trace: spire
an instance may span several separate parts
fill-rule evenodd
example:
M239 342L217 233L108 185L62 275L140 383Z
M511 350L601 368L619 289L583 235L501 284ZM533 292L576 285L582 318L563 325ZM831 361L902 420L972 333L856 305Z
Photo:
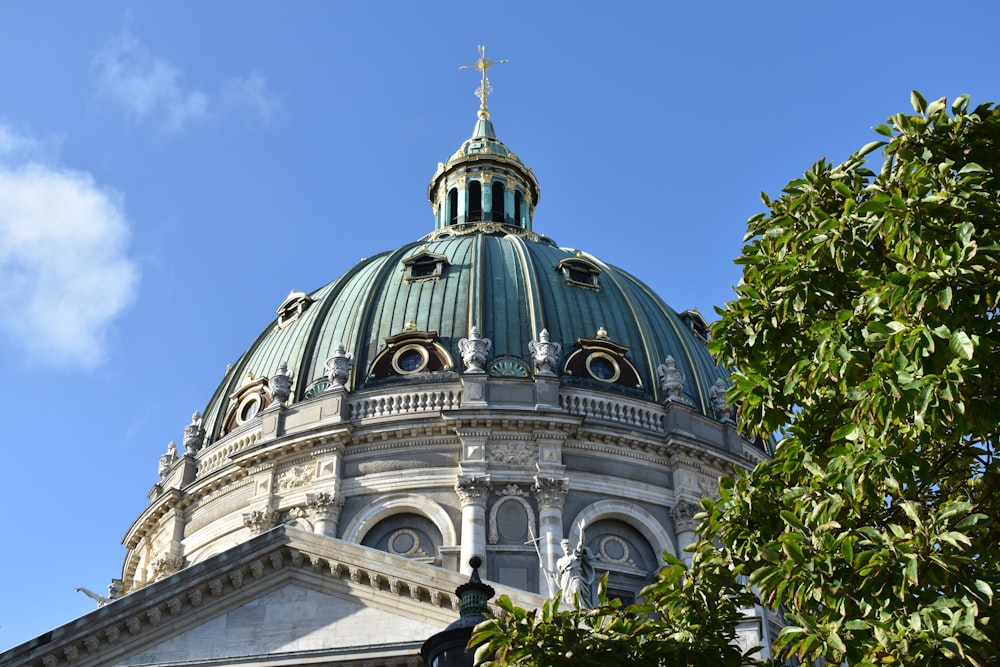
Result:
M487 121L490 134L486 135L480 135L474 132L474 136L486 136L490 138L495 138L495 134L492 133L492 126L489 122L489 113L487 105L487 96L493 92L487 73L492 66L509 62L507 59L496 61L489 60L486 56L486 47L479 44L478 49L480 56L479 60L473 65L462 66L458 69L475 69L481 71L481 83L475 93L480 100L480 106L478 114L478 118L483 121ZM482 122L477 125L477 132L482 124Z

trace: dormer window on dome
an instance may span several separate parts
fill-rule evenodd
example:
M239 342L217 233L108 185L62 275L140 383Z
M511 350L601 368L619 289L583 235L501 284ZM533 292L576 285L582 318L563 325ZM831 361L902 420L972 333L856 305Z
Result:
M568 358L565 365L565 373L572 376L591 379L610 384L615 384L630 388L641 388L642 383L636 368L625 356L628 348L611 341L603 327L598 331L595 339L578 339L578 348Z
M599 277L601 270L599 266L593 262L583 257L578 252L577 256L563 259L558 263L556 270L562 272L565 278L566 283L574 286L591 288L596 290L600 288Z
M277 323L279 328L283 327L298 319L301 314L306 310L313 301L309 296L304 293L292 290L277 309L278 319Z
M679 315L681 319L701 341L707 343L710 338L710 328L703 316L697 309L691 309L685 311Z
M370 379L379 379L388 377L447 371L453 368L454 362L447 350L439 341L437 332L416 331L415 327L385 339L386 346L373 361L370 374Z
M230 400L224 421L222 433L226 434L250 421L271 404L272 400L268 387L268 377L255 378L254 373L247 373L240 387L234 392L230 394Z
M446 256L428 251L425 245L414 255L403 260L405 279L410 282L420 280L441 278L448 263Z

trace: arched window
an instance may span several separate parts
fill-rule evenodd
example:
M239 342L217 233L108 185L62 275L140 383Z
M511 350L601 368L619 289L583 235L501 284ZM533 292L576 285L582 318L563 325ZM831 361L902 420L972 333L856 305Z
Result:
M482 187L480 181L470 181L468 189L468 208L467 221L481 221L483 212L482 205Z
M456 224L458 216L458 194L457 189L453 188L449 191L448 200L448 224L451 225Z
M505 222L505 189L503 184L495 181L492 185L492 215L491 220L494 222Z
M517 225L522 226L521 210L522 206L522 193L519 191L515 191L514 200L514 220Z

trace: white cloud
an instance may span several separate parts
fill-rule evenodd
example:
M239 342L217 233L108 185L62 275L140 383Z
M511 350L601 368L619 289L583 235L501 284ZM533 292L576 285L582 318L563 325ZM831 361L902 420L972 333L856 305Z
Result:
M24 151L38 144L0 125L0 335L28 353L32 359L53 366L92 367L103 358L106 329L133 299L139 272L126 253L128 229L121 196L95 184L90 174L61 168L25 158Z
M222 97L231 107L248 109L259 120L269 120L282 110L282 101L269 90L266 79L259 72L252 72L244 77L234 77L228 80L223 87Z
M93 63L96 72L99 91L120 107L134 121L152 120L168 130L181 130L185 124L207 117L209 100L208 95L196 90L187 90L182 85L182 72L167 60L153 55L133 37L127 23L121 34L113 38L95 57Z
M281 100L268 89L267 80L257 72L231 78L225 82L219 94L212 94L183 86L183 71L165 58L154 55L134 37L129 26L132 17L126 16L125 26L120 34L111 39L95 57L92 64L96 77L98 92L121 108L129 118L136 122L152 122L169 131L179 131L192 123L232 112L242 113L249 112L257 119L268 120L281 108Z

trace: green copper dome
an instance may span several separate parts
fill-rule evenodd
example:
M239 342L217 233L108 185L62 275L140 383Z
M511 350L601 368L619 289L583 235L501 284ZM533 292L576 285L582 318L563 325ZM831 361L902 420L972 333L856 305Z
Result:
M351 393L406 383L452 381L471 368L463 359L462 340L480 337L489 341L485 362L472 371L499 377L531 379L538 374L556 376L561 384L661 403L676 399L713 418L713 385L727 376L706 350L704 320L695 313L677 314L639 279L585 251L561 247L531 230L531 215L539 194L535 176L496 136L491 121L481 113L471 138L437 170L428 191L436 219L435 231L423 238L362 261L334 281L309 294L292 293L278 309L278 317L236 362L211 400L203 420L210 441L231 430L242 388L255 384L262 388L284 363L294 379L287 401L293 403L310 399L339 381ZM540 367L532 352L542 340L562 348ZM682 389L661 382L665 362L683 373ZM331 369L350 357L350 371L337 379Z

